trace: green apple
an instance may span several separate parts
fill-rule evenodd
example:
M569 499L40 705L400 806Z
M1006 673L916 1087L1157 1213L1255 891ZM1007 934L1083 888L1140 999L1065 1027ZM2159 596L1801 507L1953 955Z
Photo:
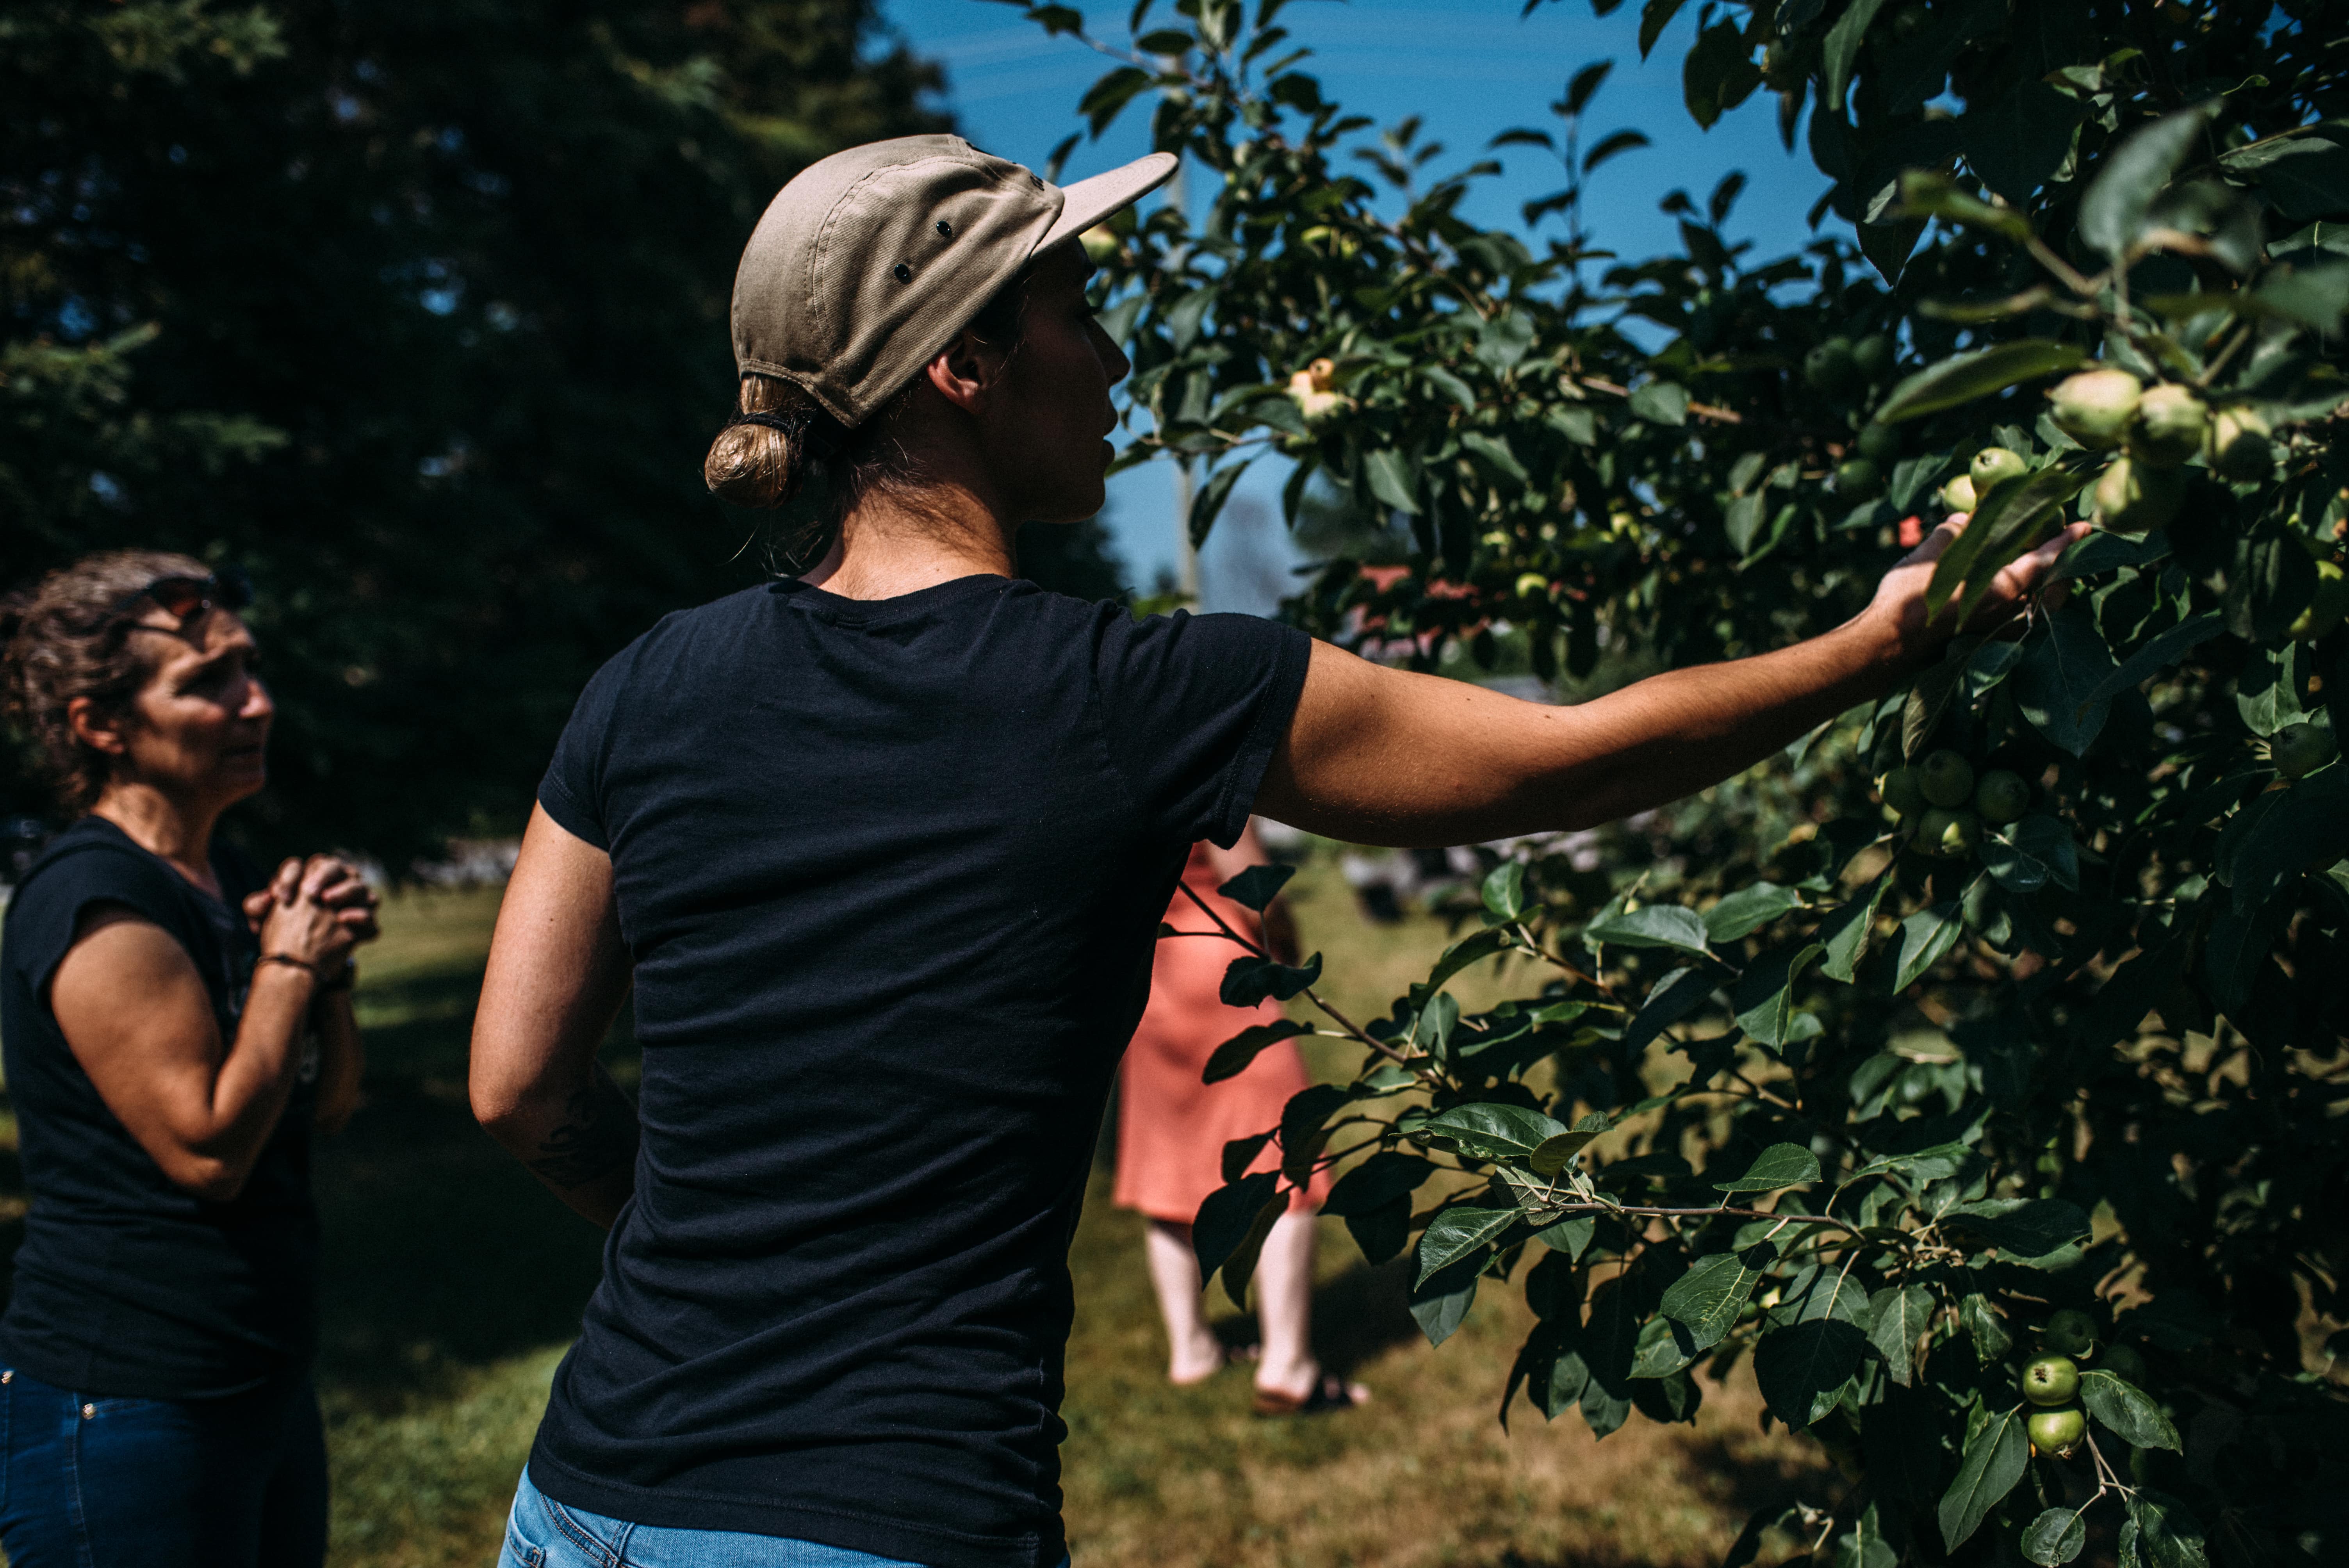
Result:
M2088 449L2105 450L2118 447L2136 412L2143 389L2138 378L2123 370L2098 369L2075 374L2053 388L2051 418L2056 427Z
M2116 1344L2104 1351L2101 1370L2111 1373L2140 1390L2145 1390L2147 1382L2149 1368L2142 1355L2134 1347L2126 1344Z
M2088 1314L2078 1309L2061 1309L2051 1316L2042 1333L2042 1343L2049 1352L2086 1359L2093 1355L2098 1339L2098 1329L2095 1320Z
M2023 1398L2034 1406L2050 1407L2068 1404L2076 1397L2080 1384L2079 1369L2070 1357L2047 1353L2033 1358L2023 1367L2019 1382Z
M1915 817L1925 811L1930 803L1926 799L1916 769L1903 765L1890 770L1878 781L1882 802L1902 818Z
M2279 773L2286 779L2296 780L2333 759L2337 753L2337 745L2330 729L2319 725L2303 723L2286 726L2271 738L2271 757Z
M1951 512L1971 513L1977 503L1977 493L1969 475L1960 474L1946 481L1940 491L1942 500Z
M2349 611L2349 579L2340 565L2326 558L2317 561L2318 586L2310 603L2288 629L2291 635L2302 641L2316 642L2331 632Z
M2154 468L2176 468L2202 451L2209 432L2209 408L2186 387L2164 383L2147 389L2139 399L2136 418L2126 435L2126 448L2132 458Z
M1920 786L1927 800L1933 806L1954 809L1965 806L1972 798L1975 783L1973 769L1962 755L1953 749L1940 748L1929 755L1919 767Z
M1808 352L1803 365L1804 380L1815 390L1832 393L1847 390L1857 377L1851 340L1839 335L1828 338Z
M2185 496L2186 476L2178 470L2148 466L2126 456L2114 459L2100 475L2093 491L2095 517L2103 528L2118 533L2137 534L2166 526L2178 512Z
M2037 1454L2064 1456L2075 1449L2086 1437L2085 1415L2076 1407L2035 1410L2027 1419L2026 1429L2032 1448Z
M2228 479L2243 482L2266 477L2274 462L2271 431L2266 420L2248 407L2220 409L2211 419L2206 451L2210 467Z
M1977 497L1986 497L1998 484L2023 477L2030 471L2026 459L2010 449L1993 446L1983 448L1975 453L1969 465L1969 476Z
M1880 334L1874 334L1860 339L1853 346L1852 354L1856 370L1866 379L1871 382L1880 380L1893 368L1895 358L1895 346L1889 337Z
M1869 499L1882 490L1882 476L1876 463L1864 457L1854 457L1838 464L1834 473L1837 494L1857 500Z
M1856 443L1859 455L1879 464L1892 461L1899 456L1903 445L1902 435L1897 428L1871 420L1861 426L1857 435Z
M1995 826L2002 826L2019 820L2028 808L2031 799L2030 787L2021 777L2006 769L1992 769L1983 773L1977 781L1973 797L1973 807L1984 821Z
M1961 859L1975 852L1981 839L1981 820L1971 810L1934 808L1919 818L1917 842L1925 852L1947 859Z

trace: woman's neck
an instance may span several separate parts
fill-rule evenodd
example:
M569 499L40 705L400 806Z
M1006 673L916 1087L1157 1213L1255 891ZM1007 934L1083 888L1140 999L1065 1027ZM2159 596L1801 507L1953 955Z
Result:
M222 892L209 860L210 840L221 808L204 808L179 800L149 783L109 783L91 811L115 825L136 843L165 861L193 884L217 897Z
M801 580L843 597L864 600L891 599L970 575L1013 576L1017 572L1012 539L1017 524L1005 524L980 497L961 484L927 486L916 497L886 494L872 497L850 512L831 552Z

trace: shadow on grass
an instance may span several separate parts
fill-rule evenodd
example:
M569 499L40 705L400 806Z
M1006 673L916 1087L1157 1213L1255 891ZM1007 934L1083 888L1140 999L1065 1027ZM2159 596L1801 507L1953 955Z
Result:
M1312 1307L1313 1355L1329 1372L1342 1377L1349 1376L1394 1346L1417 1339L1422 1332L1409 1312L1409 1260L1399 1258L1376 1266L1359 1264L1315 1286ZM1227 1350L1237 1352L1256 1346L1260 1337L1255 1315L1227 1312L1210 1325ZM1221 1301L1221 1285L1211 1286L1211 1300Z

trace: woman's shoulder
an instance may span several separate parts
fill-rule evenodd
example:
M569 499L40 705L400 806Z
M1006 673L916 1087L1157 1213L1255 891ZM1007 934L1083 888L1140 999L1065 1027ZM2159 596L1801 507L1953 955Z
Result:
M0 945L13 965L19 960L46 971L71 943L73 929L82 911L95 903L119 903L171 928L179 925L185 902L180 879L162 862L102 818L86 817L53 840L11 895L6 913L6 936Z

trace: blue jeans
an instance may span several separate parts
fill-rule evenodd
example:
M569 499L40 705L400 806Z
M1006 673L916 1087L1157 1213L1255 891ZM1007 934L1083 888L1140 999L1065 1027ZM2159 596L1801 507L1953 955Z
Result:
M916 1564L802 1540L738 1532L644 1526L596 1514L547 1499L533 1486L526 1470L519 1481L498 1568L920 1568Z
M327 1475L323 1429L314 1391L306 1377L285 1380L246 1394L203 1401L102 1398L57 1387L0 1367L0 1543L11 1568L318 1568L325 1559L327 1519Z

